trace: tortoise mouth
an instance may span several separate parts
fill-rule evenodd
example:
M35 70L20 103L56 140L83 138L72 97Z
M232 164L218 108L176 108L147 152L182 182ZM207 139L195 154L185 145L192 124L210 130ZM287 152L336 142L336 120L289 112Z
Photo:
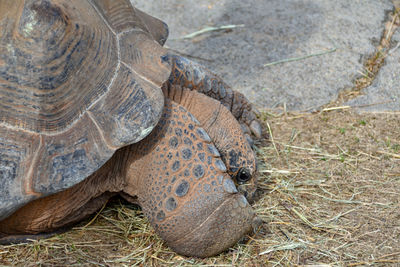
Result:
M254 203L255 200L258 199L259 191L256 186L246 183L247 184L238 185L237 188L238 192L244 196L250 204Z

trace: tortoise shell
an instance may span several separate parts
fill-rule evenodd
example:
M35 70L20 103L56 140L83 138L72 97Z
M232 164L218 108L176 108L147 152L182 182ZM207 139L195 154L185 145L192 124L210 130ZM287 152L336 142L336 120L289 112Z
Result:
M163 60L163 50L161 46L167 38L168 30L164 23L134 8L128 0L18 0L14 1L0 1L0 220L6 217L29 201L64 190L78 183L97 170L109 159L118 148L137 142L149 134L160 118L164 104L161 86L170 76L171 66Z

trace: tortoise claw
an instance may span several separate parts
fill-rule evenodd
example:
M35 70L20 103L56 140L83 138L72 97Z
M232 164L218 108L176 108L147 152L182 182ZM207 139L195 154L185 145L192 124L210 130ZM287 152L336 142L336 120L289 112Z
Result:
M255 216L252 221L252 228L254 233L260 232L259 231L260 229L263 225L265 222L260 218L261 217Z
M246 134L251 134L251 133L250 129L248 125L244 123L240 123L241 128L243 133Z
M258 138L261 138L262 134L262 128L259 122L255 120L253 120L250 124L250 128L252 133Z
M254 144L254 141L249 134L246 133L245 136L247 141L252 148Z

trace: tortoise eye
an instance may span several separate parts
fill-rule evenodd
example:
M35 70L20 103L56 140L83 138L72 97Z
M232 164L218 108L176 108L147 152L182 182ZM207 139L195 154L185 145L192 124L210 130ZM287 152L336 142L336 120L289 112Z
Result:
M239 184L242 184L250 180L251 179L251 175L249 170L246 168L241 168L238 172L236 176L236 179Z

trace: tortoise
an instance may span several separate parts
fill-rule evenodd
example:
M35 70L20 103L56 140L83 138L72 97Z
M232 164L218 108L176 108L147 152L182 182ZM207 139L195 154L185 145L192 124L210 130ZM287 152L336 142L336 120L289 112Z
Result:
M162 47L168 35L168 28L165 23L137 9L127 0L23 0L17 1L0 1L0 242L5 243L20 242L33 237L43 237L76 223L99 210L112 196L120 195L129 201L140 205L157 233L176 252L186 256L205 257L217 254L233 245L259 221L245 196L251 198L256 187L257 168L255 156L251 146L252 136L261 137L261 127L256 118L256 111L242 94L233 90L217 76L202 66Z

